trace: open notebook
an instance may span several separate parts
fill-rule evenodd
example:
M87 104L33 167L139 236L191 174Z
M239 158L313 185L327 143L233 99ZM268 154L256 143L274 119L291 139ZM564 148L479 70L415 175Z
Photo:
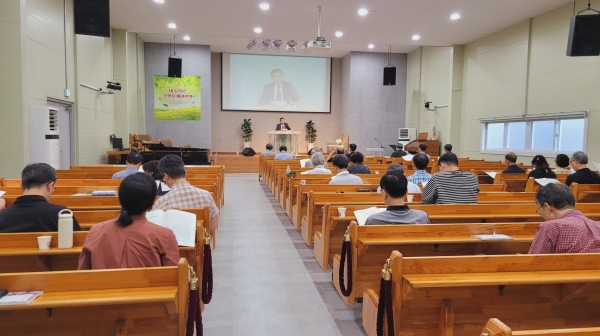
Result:
M196 215L192 213L176 210L169 210L165 211L161 210L156 210L145 213L147 220L158 225L171 229L174 233L179 246L185 246L194 247L195 245L196 229Z

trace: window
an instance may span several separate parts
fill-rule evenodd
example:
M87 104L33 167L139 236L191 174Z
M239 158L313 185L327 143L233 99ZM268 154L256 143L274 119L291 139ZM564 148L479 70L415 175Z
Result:
M578 112L577 117L567 117L549 118L544 115L537 119L533 116L482 119L482 153L505 153L510 150L521 155L552 154L564 153L568 154L578 151L585 151L587 131L587 112Z

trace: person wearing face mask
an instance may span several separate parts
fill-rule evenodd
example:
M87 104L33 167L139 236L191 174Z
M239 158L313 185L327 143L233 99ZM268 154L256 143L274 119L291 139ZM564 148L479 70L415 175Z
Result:
M577 253L600 252L600 224L597 222L586 217L579 211L575 209L575 198L569 187L564 184L554 183L541 187L536 194L536 203L539 207L537 213L546 221L539 225L528 253L533 254L572 253Z
M57 179L57 175L55 169L51 166L45 163L34 163L26 166L22 171L21 186L23 191L23 195L17 198L13 204L0 212L0 232L4 233L15 232L54 232L58 231L58 215L61 210L67 209L66 207L49 203L49 199L55 190L54 186ZM73 218L73 231L82 231L74 215Z

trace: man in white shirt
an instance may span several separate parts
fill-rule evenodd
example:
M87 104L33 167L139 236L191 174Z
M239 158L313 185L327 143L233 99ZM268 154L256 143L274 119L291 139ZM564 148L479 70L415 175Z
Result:
M332 174L331 170L328 169L324 167L325 162L325 158L321 152L317 152L311 155L311 162L314 169L309 171L302 172L301 174Z
M280 146L279 151L280 149L280 153L275 156L274 160L293 160L293 157L289 154L285 151L287 151L287 147L285 146Z
M332 161L335 171L337 175L331 178L330 184L363 184L362 179L358 176L350 174L347 170L349 161L347 156L343 155L336 155Z
M398 171L402 173L404 176L404 169L402 165L400 164L395 163L389 165L385 173L389 173L393 171ZM418 185L415 184L411 182L407 181L407 192L410 193L421 193L421 190ZM378 187L377 193L381 193L381 187Z

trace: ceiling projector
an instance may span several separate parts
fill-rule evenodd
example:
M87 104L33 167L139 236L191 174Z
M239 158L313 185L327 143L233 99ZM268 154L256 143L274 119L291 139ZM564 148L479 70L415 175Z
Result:
M318 9L319 16L318 19L318 29L317 36L318 36L316 40L309 41L307 45L307 49L315 50L316 51L329 50L332 46L331 42L327 41L325 38L321 37L321 6L319 6Z

